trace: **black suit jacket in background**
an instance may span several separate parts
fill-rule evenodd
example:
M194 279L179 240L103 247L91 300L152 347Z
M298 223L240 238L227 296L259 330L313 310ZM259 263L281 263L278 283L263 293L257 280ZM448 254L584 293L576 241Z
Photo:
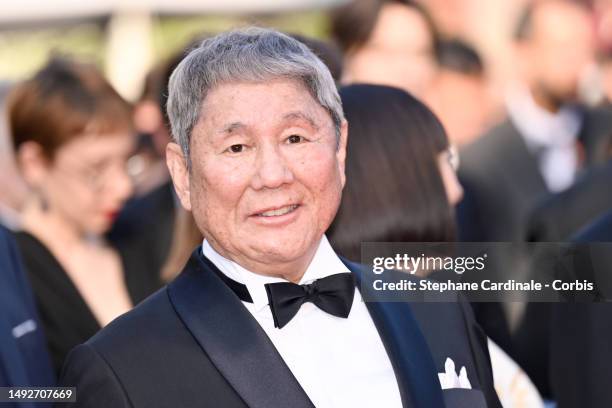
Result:
M522 136L512 122L508 119L462 150L459 177L465 191L464 198L458 209L458 217L461 240L474 242L521 241L526 238L528 218L535 205L549 192L539 169L537 158L529 151ZM585 167L602 164L609 160L609 149L612 139L612 111L609 106L592 109L584 109L582 125L578 136L585 153Z
M28 280L22 267L18 252L9 232L5 228L0 226L0 386L35 386L42 387L54 385L55 380L41 324L40 324ZM34 407L32 403L25 402L21 404L0 404L3 407Z
M199 247L178 278L134 309L113 322L86 343L78 347L69 355L62 377L63 386L77 386L77 403L71 407L213 407L293 408L314 407L311 402L265 333L236 296L220 279L215 266L203 256ZM404 407L436 408L441 407L500 407L494 388L485 339L474 321L466 302L442 303L426 303L370 302L367 306L393 366ZM444 372L444 363L447 357L452 358L458 367L465 366L473 389L441 390L437 372ZM358 265L346 263L359 280L363 275Z
M458 174L464 190L464 197L458 207L457 213L460 239L464 241L481 242L510 241L522 240L524 236L527 216L535 204L548 191L543 178L539 170L537 160L529 151L522 137L511 121L507 120L473 143L460 152L461 162Z
M612 159L605 164L593 167L579 177L572 187L562 192L548 195L536 206L529 218L527 240L533 242L558 242L567 240L585 226L612 208Z
M529 219L527 240L533 242L560 242L568 240L582 228L612 208L612 160L604 165L593 167L583 174L572 187L562 192L547 195L535 208ZM550 397L550 326L552 305L548 303L529 303L513 336L514 348L514 357L527 372L543 394ZM532 271L532 277L537 280L543 271L538 268Z
M131 199L123 208L118 218L107 235L107 239L121 254L123 259L137 259L139 263L135 264L132 268L147 268L153 274L159 276L168 256L172 243L175 219L175 196L173 183L169 180L153 190L142 196Z
M551 304L550 343L550 362L549 369L552 392L560 408L612 408L612 303L600 303L579 302ZM573 238L577 244L593 243L589 253L588 262L599 267L599 272L605 275L598 277L604 280L604 294L608 299L612 299L610 283L612 267L612 244L599 245L595 242L612 242L612 211L600 218ZM576 279L583 279L589 268L575 270L578 274ZM598 279L597 273L589 274Z
M464 190L464 196L457 208L457 220L460 241L476 242L521 241L524 235L527 214L541 196L547 193L545 183L539 171L536 159L532 156L518 131L510 121L506 121L460 152L461 162L458 175ZM510 326L502 303L483 303L476 306L478 321L488 335L508 354L514 355L514 346L510 340ZM488 249L490 258L487 269L493 280L522 279L527 272L522 266L526 258L520 247L515 245L511 248L492 247Z
M508 119L462 150L459 177L464 189L464 197L457 210L460 240L476 242L513 242L513 246L503 250L498 248L491 258L487 269L498 275L492 277L503 280L511 279L528 280L530 274L528 253L521 245L528 235L531 214L539 203L550 194L539 169L537 158L529 151L523 138L512 122ZM585 109L582 124L578 138L584 148L586 168L605 161L612 134L612 113L608 107ZM524 331L518 330L509 348L505 343L499 344L524 368L545 397L551 396L545 369L547 363L540 364L547 352L533 345L544 345L541 338L525 335ZM540 322L547 317L547 305L539 304L529 314ZM490 337L497 339L494 322L479 321ZM540 324L536 330L545 328L547 324ZM552 214L540 218L551 218Z

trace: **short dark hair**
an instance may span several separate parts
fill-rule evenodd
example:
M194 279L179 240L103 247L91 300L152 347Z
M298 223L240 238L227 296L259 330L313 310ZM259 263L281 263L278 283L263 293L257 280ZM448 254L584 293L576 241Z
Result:
M381 10L385 4L400 4L413 9L419 13L423 18L431 34L433 47L433 51L437 52L439 41L439 34L432 17L429 13L421 4L411 0L353 0L348 3L333 10L331 14L331 34L345 53L362 46L369 40Z
M439 45L438 51L436 56L438 64L441 68L466 75L475 76L482 76L484 73L484 65L480 56L474 48L465 42L459 39L451 39L447 40L442 40Z
M61 56L55 56L32 78L17 84L12 88L8 98L7 107L10 130L16 151L26 140L38 143L49 158L53 158L55 151L62 145L81 135L85 130L102 134L120 130L132 131L131 107L111 86L96 67Z
M448 200L438 166L438 154L448 148L448 140L442 125L436 117L422 102L400 89L375 85L353 85L341 88L340 93L349 127L349 139L346 166L347 181L339 211L328 235L335 249L346 258L359 260L361 242L452 242L455 238L454 212Z

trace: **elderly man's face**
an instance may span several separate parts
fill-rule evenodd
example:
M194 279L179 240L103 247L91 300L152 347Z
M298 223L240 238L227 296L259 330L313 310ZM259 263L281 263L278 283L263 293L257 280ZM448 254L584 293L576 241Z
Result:
M172 145L168 150L170 167L183 207L191 210L198 225L214 248L223 255L254 271L273 275L280 265L288 265L305 260L309 261L317 247L321 237L332 221L338 208L344 183L344 167L346 136L346 124L342 128L339 146L330 114L320 106L301 83L293 80L276 80L263 83L233 83L222 85L208 94L204 101L200 119L193 131L191 141L192 170L189 174L179 167L173 170L173 157L178 158L178 146Z

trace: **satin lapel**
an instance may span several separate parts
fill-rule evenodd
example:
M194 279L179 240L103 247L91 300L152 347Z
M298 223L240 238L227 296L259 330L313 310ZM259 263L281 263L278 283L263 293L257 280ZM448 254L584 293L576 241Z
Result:
M445 407L443 396L435 365L428 346L408 304L403 302L366 302L366 306L379 333L393 367L400 391L402 402L404 408L441 408ZM372 285L362 285L364 278L361 267L342 258L343 261L356 277L358 287L364 297L371 298L374 294L370 291L366 292Z
M309 399L263 330L241 303L237 297L217 276L212 263L202 255L198 255L199 247L192 255L181 275L168 288L170 299L177 313L216 367L250 408L295 407L314 407Z

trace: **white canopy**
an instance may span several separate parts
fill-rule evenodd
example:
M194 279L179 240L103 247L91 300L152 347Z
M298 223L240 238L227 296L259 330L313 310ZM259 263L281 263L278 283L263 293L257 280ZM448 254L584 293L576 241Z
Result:
M345 0L91 0L87 1L81 0L0 0L0 23L15 23L59 19L89 17L112 14L119 12L142 12L177 13L269 13L326 8L347 1Z

